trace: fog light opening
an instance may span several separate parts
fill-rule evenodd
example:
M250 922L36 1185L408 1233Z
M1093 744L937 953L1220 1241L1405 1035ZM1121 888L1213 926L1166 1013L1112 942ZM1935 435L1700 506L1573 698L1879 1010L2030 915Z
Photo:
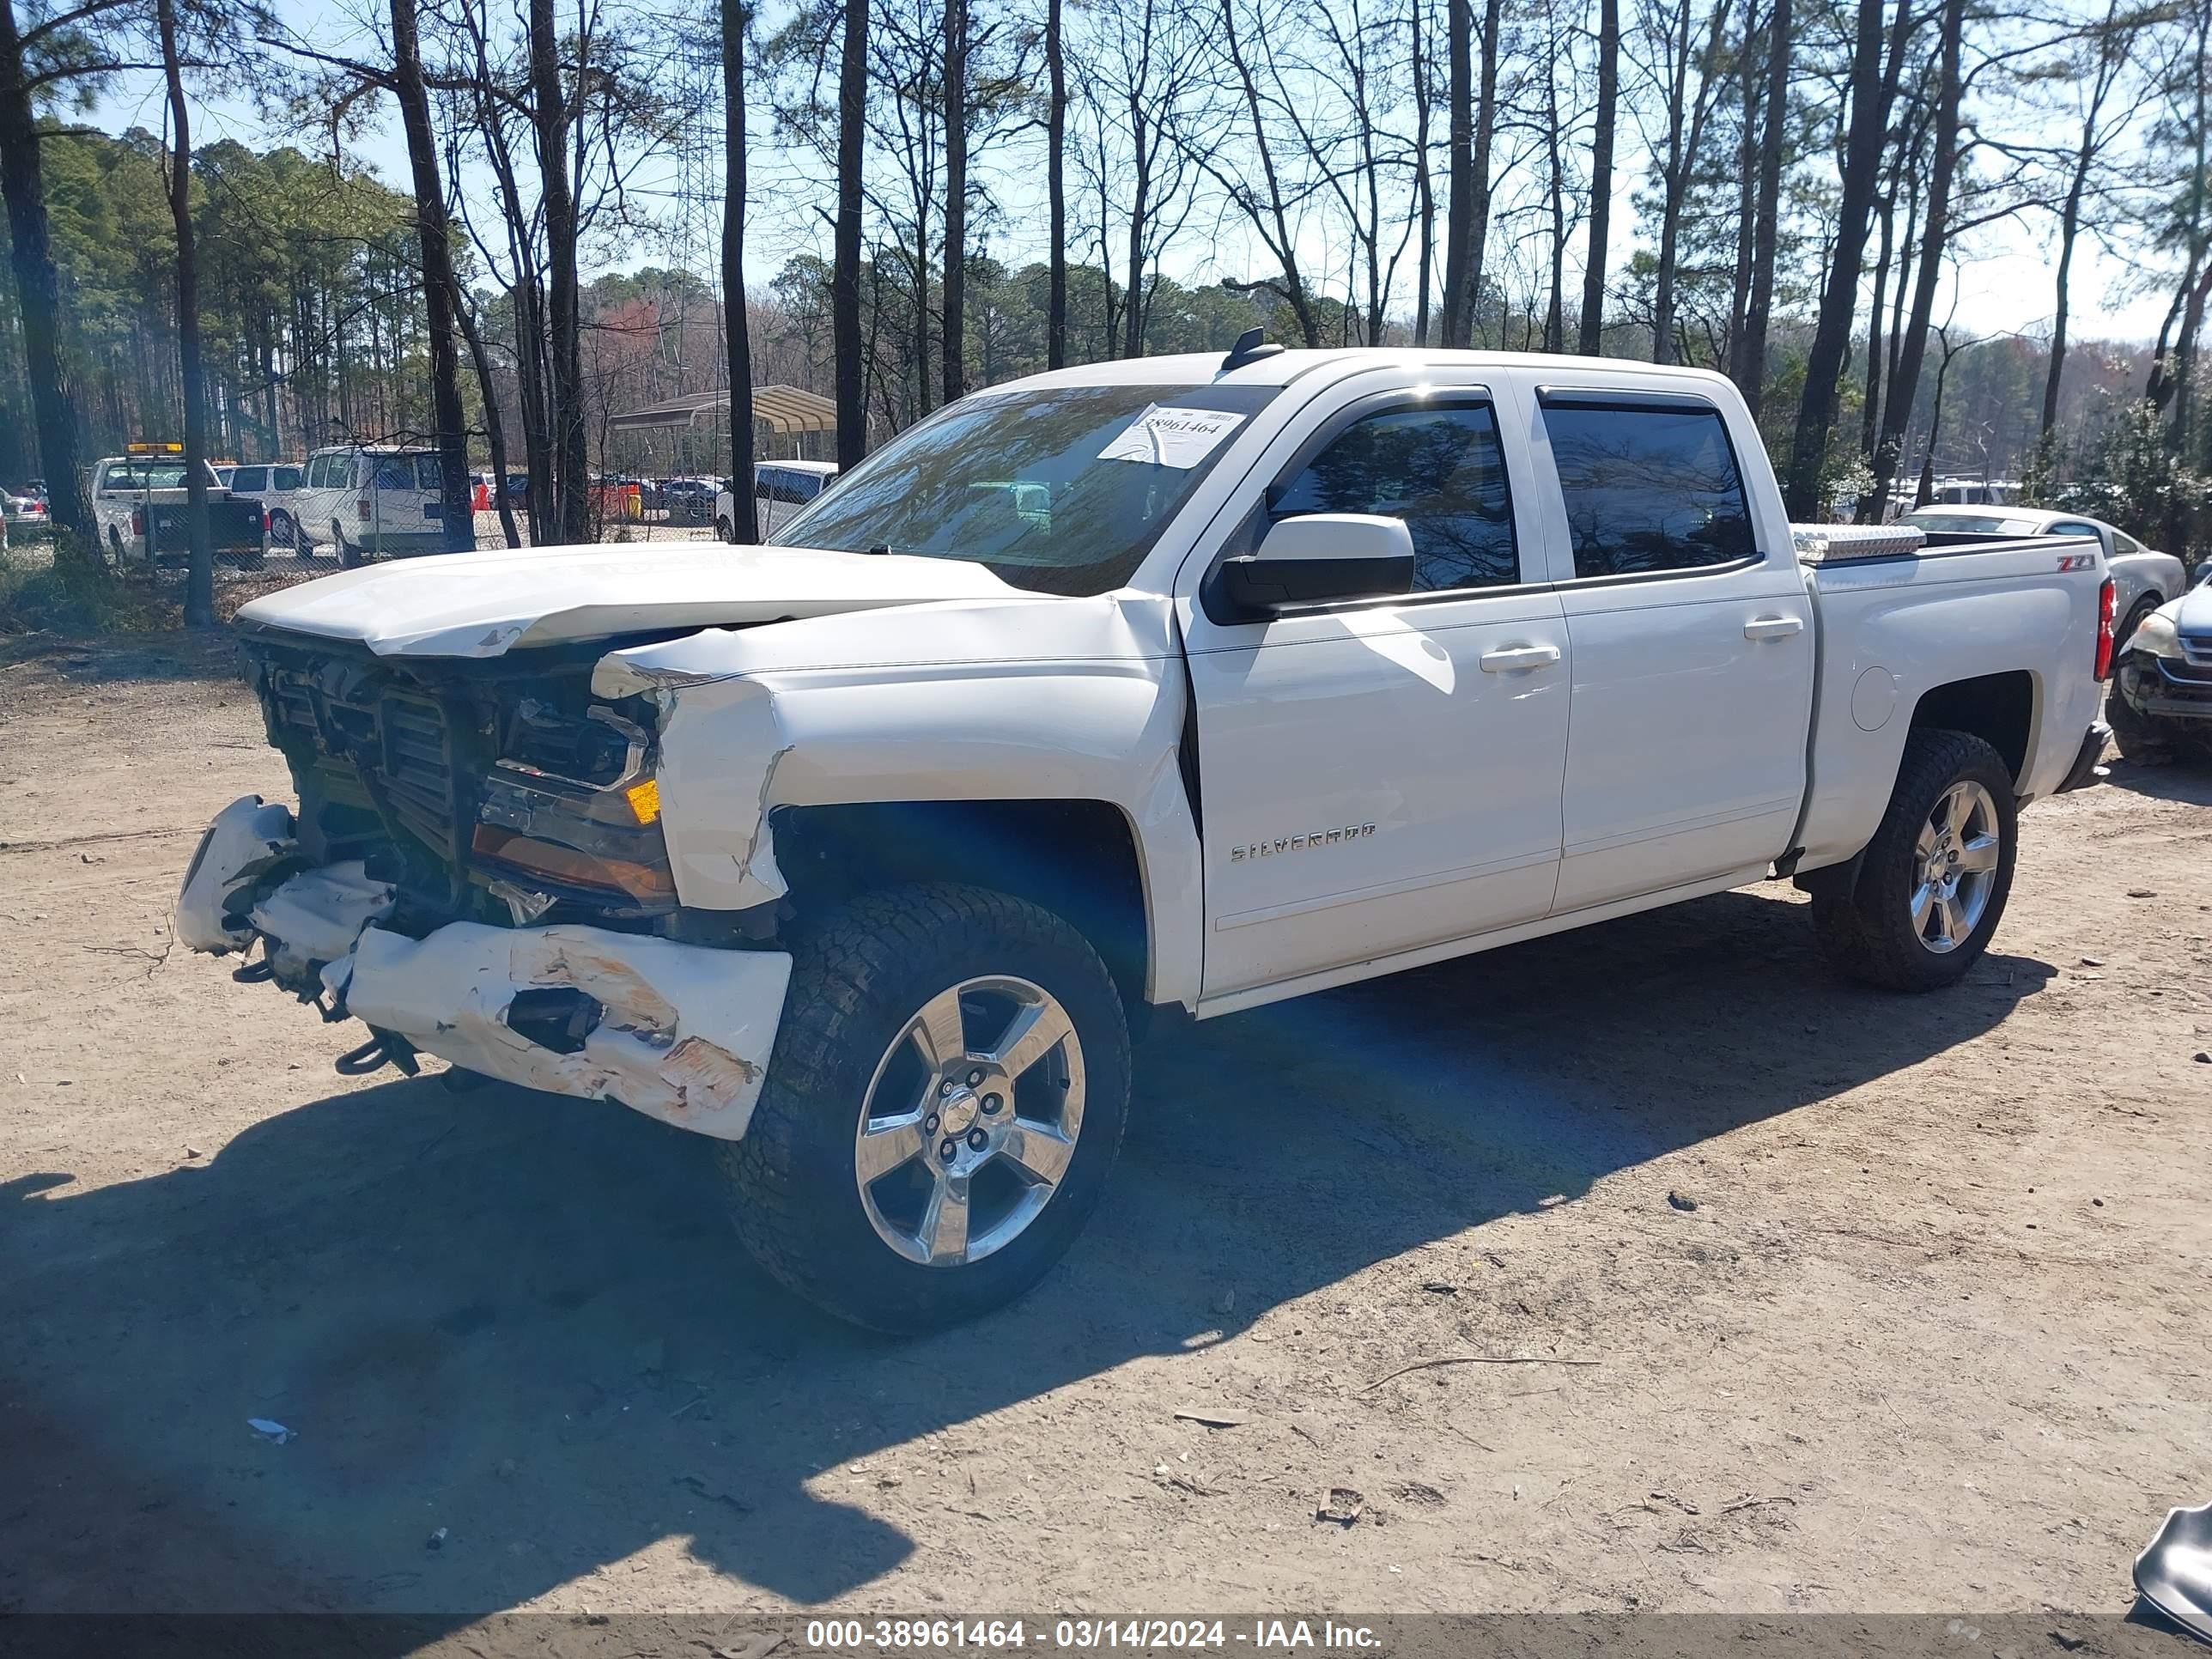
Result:
M538 1047L562 1054L577 1054L604 1018L604 1006L590 994L571 988L527 988L515 994L506 1010L505 1022L508 1028Z

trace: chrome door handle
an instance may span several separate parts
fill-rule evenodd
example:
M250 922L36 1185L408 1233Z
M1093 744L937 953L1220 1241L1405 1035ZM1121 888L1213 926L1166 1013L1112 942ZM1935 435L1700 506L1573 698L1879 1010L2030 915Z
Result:
M1803 618L1795 616L1770 616L1753 618L1744 624L1743 634L1747 640L1759 641L1787 637L1801 632L1804 626Z
M1496 673L1540 667L1559 662L1563 655L1559 647L1551 645L1506 647L1484 653L1478 659L1480 667L1486 672Z

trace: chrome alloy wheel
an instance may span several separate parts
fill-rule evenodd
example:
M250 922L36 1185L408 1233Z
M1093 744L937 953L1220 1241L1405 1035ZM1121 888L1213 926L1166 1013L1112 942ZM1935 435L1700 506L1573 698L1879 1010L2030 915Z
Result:
M1914 884L1910 895L1911 921L1922 945L1933 953L1947 953L1966 943L1986 913L2000 860L2002 832L1995 800L1984 784L1963 778L1948 787L1920 828L1916 844Z
M1041 1214L1066 1172L1081 1129L1085 1086L1082 1048L1071 1018L1056 999L1035 983L1012 976L969 979L932 997L893 1039L872 1075L854 1141L854 1172L863 1206L878 1237L902 1256L921 1265L951 1268L979 1261L1012 1242Z

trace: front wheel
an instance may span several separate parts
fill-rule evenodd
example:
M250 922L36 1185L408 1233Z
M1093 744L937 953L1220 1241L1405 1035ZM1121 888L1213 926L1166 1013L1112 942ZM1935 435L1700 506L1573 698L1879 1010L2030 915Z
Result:
M917 885L866 893L824 920L798 945L784 1021L748 1134L722 1150L739 1236L762 1266L789 1288L836 1316L875 1330L915 1334L972 1319L1021 1295L1064 1254L1098 1201L1123 1134L1131 1066L1124 1010L1110 975L1086 940L1057 915L1002 892L958 885Z
M733 544L735 540L734 529L731 521L726 519L718 519L715 526L717 538L724 544Z
M1831 961L1850 976L1884 988L1919 993L1955 983L1984 953L2007 904L2014 867L2017 819L2013 780L2002 758L1986 741L1965 732L1921 729L1909 738L1892 799L1850 889L1816 891L1812 908L1816 929Z
M2154 766L2184 758L2200 759L2208 752L2205 724L2142 714L2130 699L2130 688L2148 678L2154 683L2160 672L2150 659L2123 656L2106 692L2105 712L2120 755L2131 764Z

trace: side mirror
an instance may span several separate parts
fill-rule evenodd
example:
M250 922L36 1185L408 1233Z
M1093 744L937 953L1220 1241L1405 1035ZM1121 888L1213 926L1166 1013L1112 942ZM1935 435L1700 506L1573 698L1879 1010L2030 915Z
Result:
M1322 514L1290 517L1273 524L1255 554L1224 560L1217 568L1209 612L1223 621L1257 621L1295 607L1407 594L1413 589L1414 552L1409 529L1401 520L1380 516Z

